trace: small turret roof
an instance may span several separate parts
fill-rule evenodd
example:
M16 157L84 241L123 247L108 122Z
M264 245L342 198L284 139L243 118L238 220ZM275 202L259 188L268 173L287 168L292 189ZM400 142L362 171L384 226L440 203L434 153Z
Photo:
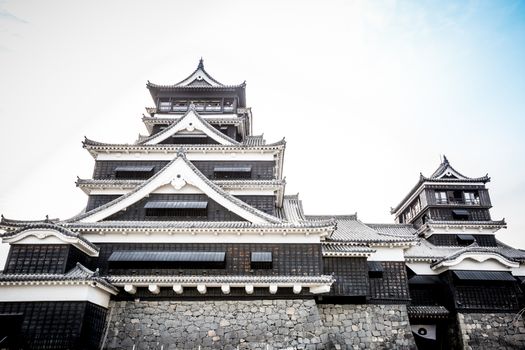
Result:
M482 177L474 178L468 177L462 174L454 168L452 166L445 155L443 155L443 160L439 166L430 177L426 177L421 175L422 178L429 181L441 180L450 181L458 181L462 182L467 181L481 182L485 183L490 181L488 174Z
M443 156L443 159L441 163L438 168L434 171L430 177L427 177L420 173L420 177L418 182L416 184L396 207L392 208L391 211L392 214L396 213L406 202L423 183L428 182L455 183L485 183L490 182L490 178L487 173L485 176L474 178L468 177L464 175L452 167L446 156Z
M246 84L243 82L242 84L234 85L225 85L221 83L215 79L205 70L204 66L203 59L201 58L196 69L192 72L189 76L175 84L169 85L161 85L152 83L148 81L147 86L149 88L214 88L236 88L240 87L244 88Z

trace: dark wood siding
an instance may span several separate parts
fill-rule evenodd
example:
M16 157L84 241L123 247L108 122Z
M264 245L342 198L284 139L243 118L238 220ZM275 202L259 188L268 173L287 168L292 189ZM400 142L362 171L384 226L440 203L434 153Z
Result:
M323 260L323 268L324 274L333 274L336 280L332 286L329 296L366 296L368 293L368 277L367 258L325 257Z
M89 195L88 200L88 202L86 207L86 211L89 211L99 207L121 196L117 195Z
M108 274L121 275L125 274L138 275L142 274L149 275L163 274L172 275L200 275L204 274L211 275L290 275L313 276L322 274L321 261L321 249L319 244L233 244L219 243L207 244L187 243L183 244L153 243L136 244L128 243L100 243L100 253L96 264L102 274ZM224 268L208 269L134 269L110 268L107 260L113 251L124 251L222 251L226 252L226 263ZM272 252L272 269L252 269L250 252L266 252Z
M20 273L25 274L44 273L59 274L65 272L70 245L50 244L43 245L16 244L10 246L10 253L5 268L5 273Z
M453 214L453 208L433 208L429 210L432 220L443 221L457 221ZM490 214L488 209L477 209L469 208L464 210L469 211L469 220L465 221L490 221L491 219Z
M520 292L516 283L505 284L501 283L497 284L489 284L489 282L481 282L481 283L466 285L455 285L454 292L456 303L456 308L459 310L474 312L485 311L500 312L507 311L516 311L520 309Z
M129 219L136 220L145 218L145 213L143 209L143 205L150 200L194 200L196 201L205 200L209 201L207 220L214 221L234 220L239 221L244 221L244 219L240 218L235 214L230 212L226 209L210 199L206 195L200 194L176 195L157 195L153 194L148 198L144 199L133 205L124 212L112 216L112 220L118 217L121 220ZM235 196L239 199L251 206L271 215L275 215L275 196L263 196L250 195L246 196ZM112 195L89 195L87 209L88 211L103 205L119 197ZM138 207L142 206L142 209Z
M267 195L263 196L249 195L247 196L236 196L237 198L254 207L262 211L271 215L275 215L275 204L276 196L269 196Z
M193 161L192 164L207 177L210 179L215 179L214 168L217 167L225 167L232 166L236 167L251 166L251 179L260 179L267 180L275 178L274 173L275 161ZM93 176L94 179L115 179L115 168L122 166L154 166L154 169L151 173L152 175L159 171L170 162L167 161L96 161Z
M435 234L426 239L433 244L439 246L460 246L465 244L459 244L456 234ZM496 246L496 240L494 235L472 235L478 245L483 246Z
M144 207L148 201L208 201L207 216L203 217L199 216L197 219L201 221L245 221L245 220L222 206L210 198L203 194L153 194L148 197L142 199L125 210L112 215L104 220L135 220L139 221L148 220L159 220L161 221L172 220L186 221L192 219L184 216L179 217L171 216L146 216L146 210Z
M520 310L520 306L523 302L523 296L518 286L517 282L499 281L468 281L455 279L452 271L448 271L440 275L447 284L454 301L455 307L458 311L465 312L506 312Z
M13 348L18 348L42 350L57 349L98 349L103 332L106 315L106 309L88 302L76 301L54 301L52 302L8 302L0 303L0 317L9 314L20 314L20 324L14 325L16 334L9 334L13 341Z
M383 268L383 273L382 277L376 278L369 278L369 289L371 301L375 303L404 303L410 300L405 262L382 261L381 264Z
M215 179L214 168L217 167L238 167L251 166L252 169L251 174L251 179L260 179L267 180L276 178L274 174L275 161L193 161L192 163L207 177L211 179Z
M151 174L152 175L159 171L166 165L170 162L166 161L103 161L97 160L95 164L93 175L93 179L115 179L115 170L117 167L128 166L155 166Z
M5 274L16 273L28 274L41 273L60 274L68 271L72 268L79 262L87 267L89 263L89 257L71 245L63 244L48 244L44 245L36 244L15 244L10 246L10 250L8 258L6 262L5 269Z

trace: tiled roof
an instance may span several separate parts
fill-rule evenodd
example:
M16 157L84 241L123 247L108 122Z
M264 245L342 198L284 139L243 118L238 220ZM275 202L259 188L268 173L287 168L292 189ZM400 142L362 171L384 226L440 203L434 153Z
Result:
M113 188L132 189L146 181L147 180L108 179L82 179L78 178L76 182L77 187L88 188ZM285 185L285 180L264 180L240 179L238 180L212 180L214 183L222 188L264 188L271 187L273 188Z
M319 284L331 284L335 281L332 275L306 276L293 275L263 276L236 276L232 275L226 276L180 276L156 275L130 276L109 276L108 280L115 284L131 283L129 284L140 283L191 284L201 283L204 284L219 284L223 283L236 284L261 284L280 283Z
M377 250L370 248L366 246L359 246L337 243L322 243L322 252L323 256L346 256L365 257L369 256Z
M410 259L422 259L435 260L451 254L460 249L461 248L456 247L452 247L436 246L424 239L420 239L417 245L411 247L405 251L405 258Z
M236 85L209 86L193 86L189 85L187 86L165 85L158 84L152 83L148 81L146 86L150 89L173 90L219 90L224 91L224 90L228 91L240 88L246 88L246 83L244 82L240 84Z
M238 85L227 86L219 82L212 77L204 68L203 60L201 58L197 67L188 77L177 83L172 85L161 85L150 83L148 80L147 87L150 88L211 88L215 89L226 88L231 88L244 87L245 83ZM215 84L215 87L205 81L205 79L200 80L196 79L192 81L187 81L199 71L200 70L205 77Z
M129 231L146 229L157 230L167 230L216 229L230 229L234 230L239 229L269 230L286 228L290 229L299 228L329 228L333 222L326 220L324 221L306 221L293 223L287 222L264 224L255 224L245 221L102 221L94 223L72 222L65 222L60 224L70 229L76 231L87 231L91 230L96 231L107 229L124 229Z
M444 262L453 260L459 257L464 254L468 253L482 255L488 254L493 255L498 255L504 258L513 262L525 262L525 253L519 254L515 254L520 251L513 249L503 248L498 246L496 247L483 247L477 246L475 243L471 245L458 250L449 255L443 257L434 262L431 266L436 266Z
M373 224L367 223L366 225L381 234L401 236L405 236L414 237L417 235L417 230L413 226L409 224Z
M266 142L263 137L263 135L258 135L256 136L246 136L242 144L246 146L263 146L267 143Z
M475 226L488 227L501 226L506 227L505 219L500 220L496 221L440 221L429 219L425 225L428 226L436 226L434 227L443 226L457 227L468 226Z
M277 212L277 216L284 220L291 222L301 222L306 219L304 215L302 204L302 200L299 200L298 195L285 195L283 200L283 204L282 208L278 208Z
M36 274L0 274L0 285L27 284L31 282L48 282L53 284L56 282L66 282L71 283L75 282L80 283L91 283L95 282L105 287L116 295L117 289L110 284L106 279L99 276L98 271L92 271L77 262L76 266L67 272L62 274L48 274L44 273Z
M430 177L426 177L420 172L420 178L416 184L396 207L391 209L391 213L397 212L422 184L426 182L433 182L452 183L456 182L461 183L467 182L468 183L485 183L490 181L490 177L488 177L488 174L482 177L475 178L471 178L463 175L453 168L450 164L447 158L444 156L442 162L436 170ZM443 177L447 169L451 169L451 171L457 174L460 178L448 177Z
M336 220L337 225L336 229L329 239L331 241L350 242L361 243L365 242L370 243L410 243L415 241L414 237L405 234L401 235L389 234L382 233L368 226L357 219L357 215L339 215L335 216L323 215L307 215L306 218L310 220L315 220L332 218Z
M86 138L83 142L83 147L89 150L120 150L143 151L150 151L157 150L162 151L177 152L181 145L167 144L157 144L153 145L137 144L115 144L99 142ZM263 145L257 145L249 146L243 143L232 145L211 144L197 145L190 144L184 145L186 151L234 151L246 149L261 150L281 148L281 147L286 145L285 139L283 139L273 143L266 143Z
M89 241L77 233L75 233L66 228L65 228L54 223L42 222L29 222L21 223L20 221L21 227L13 231L2 234L0 237L7 238L14 237L26 231L30 230L39 229L43 229L54 230L59 232L65 236L77 239L84 247L88 247L89 251L93 251L94 254L99 251L99 248Z
M451 313L443 306L407 306L407 311L410 317L418 317L433 316L437 317L442 316L447 316Z

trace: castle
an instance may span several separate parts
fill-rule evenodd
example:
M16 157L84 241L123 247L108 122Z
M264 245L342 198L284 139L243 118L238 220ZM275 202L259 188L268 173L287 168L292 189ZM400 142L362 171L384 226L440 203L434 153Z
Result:
M286 194L283 169L286 141L268 141L252 132L252 110L246 105L245 84L223 85L207 72L201 59L195 71L175 85L146 84L155 104L142 119L149 133L130 144L112 144L85 139L83 146L96 160L91 179L78 179L77 186L88 195L86 209L70 219L17 220L1 217L2 241L10 244L9 256L0 279L0 349L228 349L342 349L383 348L400 349L525 348L525 328L518 312L524 304L525 253L497 241L494 233L507 225L504 220L492 220L490 198L486 185L490 177L467 177L454 168L446 157L430 177L423 176L392 211L395 224L365 224L355 215L305 215L299 196Z

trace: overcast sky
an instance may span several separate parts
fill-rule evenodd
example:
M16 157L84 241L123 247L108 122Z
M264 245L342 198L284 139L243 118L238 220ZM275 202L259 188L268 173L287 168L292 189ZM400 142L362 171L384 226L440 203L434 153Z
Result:
M202 55L207 71L220 82L233 85L247 80L247 100L253 111L255 134L263 133L270 143L286 136L285 170L288 194L299 192L307 214L355 214L365 222L393 222L389 212L417 182L420 172L429 176L440 163L440 154L445 154L456 169L473 178L489 173L493 220L505 217L509 227L497 235L502 240L525 249L525 2L506 1L470 2L420 1L96 1L0 1L0 162L0 212L10 218L43 218L46 214L65 219L81 211L88 197L73 184L77 176L91 178L94 159L80 146L84 136L103 142L134 142L139 132L146 133L141 118L145 106L153 106L145 81L172 84L189 75Z

